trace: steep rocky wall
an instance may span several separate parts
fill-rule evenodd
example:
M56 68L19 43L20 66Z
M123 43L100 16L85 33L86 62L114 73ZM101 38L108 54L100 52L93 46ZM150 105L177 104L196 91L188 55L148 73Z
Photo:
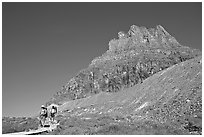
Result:
M109 42L109 50L101 56L94 59L91 63L88 68L82 70L65 85L54 96L47 104L55 103L59 104L65 100L73 100L87 97L102 92L117 92L125 88L131 87L135 85L143 82L143 80L156 73L173 65L193 58L201 55L201 51L184 46L183 46L178 43L175 38L170 35L163 27L159 25L155 28L148 29L144 27L140 27L133 25L127 33L121 32L118 33L118 39L114 39Z

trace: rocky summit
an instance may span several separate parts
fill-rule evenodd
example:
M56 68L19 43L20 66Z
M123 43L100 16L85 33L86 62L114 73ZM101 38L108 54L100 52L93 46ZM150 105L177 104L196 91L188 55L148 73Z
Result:
M118 33L118 39L114 39L109 42L109 50L101 56L94 59L91 63L88 68L82 70L65 85L56 94L48 104L54 103L59 105L66 101L79 99L84 98L104 92L114 93L141 83L147 78L162 70L179 63L202 55L200 51L196 49L192 49L188 47L183 46L178 43L175 38L170 35L163 27L159 25L155 28L148 29L144 27L140 27L133 25L127 33L121 32Z
M118 33L118 37L109 41L109 49L101 56L96 58L90 63L88 67L82 70L66 83L49 101L45 103L48 107L52 104L58 105L58 114L56 118L59 123L56 129L50 132L41 134L55 134L59 135L70 134L88 134L93 135L110 134L121 135L134 134L170 134L177 135L202 134L202 54L200 50L190 48L182 45L173 37L160 25L155 28L148 28L132 25L127 33L122 31ZM35 129L37 124L31 126L27 119L21 120L25 124L17 124L15 127L10 118L3 118L3 133L18 132L28 129ZM29 120L36 120L36 117Z

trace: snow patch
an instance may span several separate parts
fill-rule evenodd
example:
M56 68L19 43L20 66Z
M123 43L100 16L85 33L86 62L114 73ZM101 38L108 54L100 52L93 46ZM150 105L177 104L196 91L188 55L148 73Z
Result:
M146 102L139 107L140 108L135 109L135 111L137 111L147 106L148 106L149 102Z

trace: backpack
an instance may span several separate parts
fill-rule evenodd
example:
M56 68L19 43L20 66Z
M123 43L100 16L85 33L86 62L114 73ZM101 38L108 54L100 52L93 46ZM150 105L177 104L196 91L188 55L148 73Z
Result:
M51 109L51 113L57 113L57 108L55 107Z
M45 109L41 110L40 115L47 115L47 111L48 110Z

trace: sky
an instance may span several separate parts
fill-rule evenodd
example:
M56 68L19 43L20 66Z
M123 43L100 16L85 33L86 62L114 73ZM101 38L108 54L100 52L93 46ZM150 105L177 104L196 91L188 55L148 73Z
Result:
M119 31L128 31L131 25L150 27L154 27L159 24L163 26L171 35L175 37L180 44L201 50L202 46L202 3L139 3L135 2L131 3L79 3L73 3L69 2L61 3L25 3L3 2L2 5L2 116L31 116L35 114L40 110L40 106L46 102L65 84L82 69L86 68L96 56L101 56L108 48L108 44L111 39L116 38Z

